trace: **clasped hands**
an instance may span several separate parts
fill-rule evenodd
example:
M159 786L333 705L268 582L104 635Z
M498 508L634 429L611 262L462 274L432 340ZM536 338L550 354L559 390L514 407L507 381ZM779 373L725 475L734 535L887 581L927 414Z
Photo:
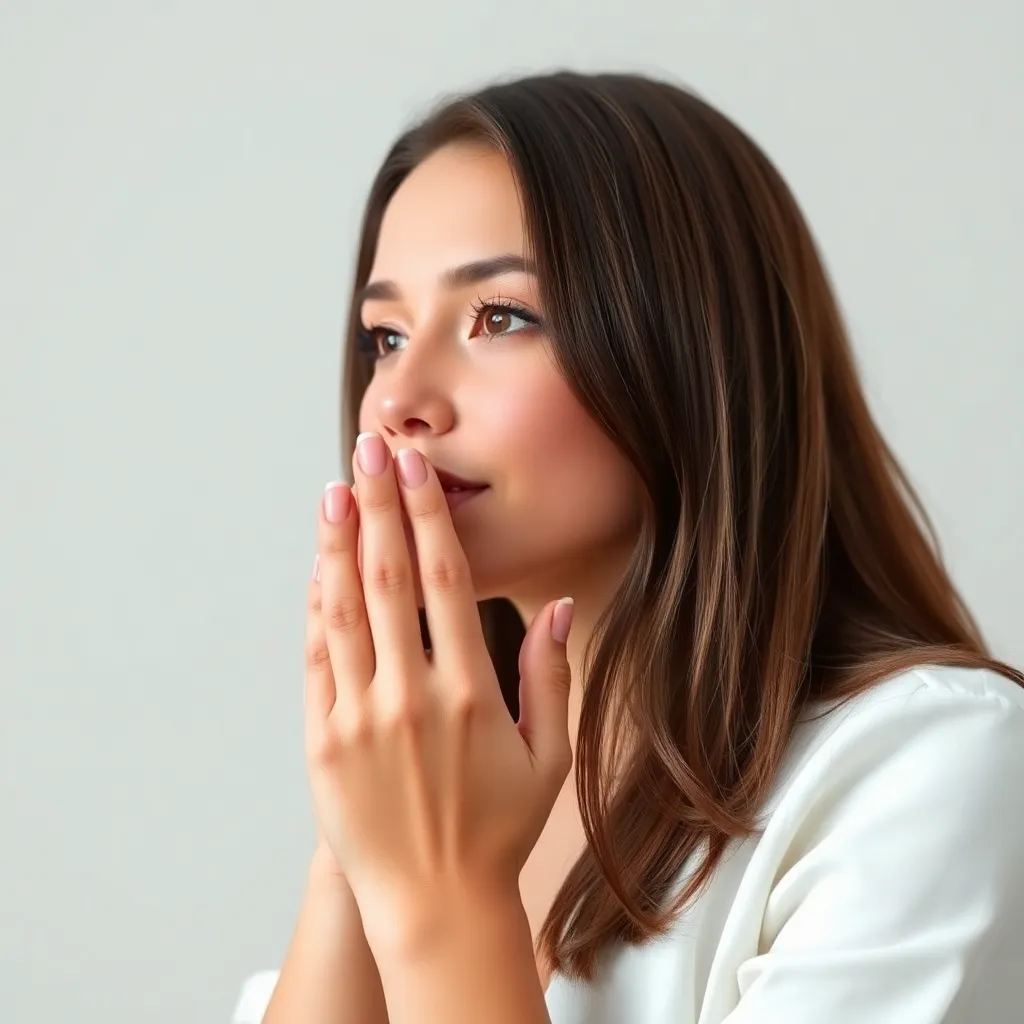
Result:
M547 819L573 761L568 732L569 669L565 644L573 609L571 601L550 601L533 619L520 652L520 721L514 722L505 705L485 643L468 562L438 477L416 449L404 448L395 459L379 433L360 434L352 465L358 498L346 483L329 484L319 508L317 563L309 586L305 686L305 748L318 830L352 889L370 946L376 951L423 941L454 902L518 899L518 876ZM429 626L432 650L424 650L418 620L417 577ZM415 548L406 540L405 510Z

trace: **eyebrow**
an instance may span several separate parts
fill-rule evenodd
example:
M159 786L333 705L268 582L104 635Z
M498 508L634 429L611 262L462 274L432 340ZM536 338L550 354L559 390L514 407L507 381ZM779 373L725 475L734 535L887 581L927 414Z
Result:
M443 287L450 290L466 287L504 274L517 272L536 275L536 271L533 263L521 256L513 254L504 254L498 256L470 262L451 268L442 273L440 280ZM400 296L400 290L394 281L382 280L368 283L356 293L356 308L360 307L366 300L397 300Z

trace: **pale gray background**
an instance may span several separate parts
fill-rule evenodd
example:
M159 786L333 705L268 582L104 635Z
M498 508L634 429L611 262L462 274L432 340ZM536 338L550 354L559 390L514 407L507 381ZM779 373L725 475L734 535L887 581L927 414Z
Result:
M296 914L312 834L301 752L301 638L316 505L323 482L339 473L337 382L341 320L360 205L376 164L401 124L438 94L515 70L623 68L661 71L694 86L755 134L792 184L823 247L848 316L874 408L933 512L954 574L1000 655L1024 663L1024 432L1022 330L1024 195L1022 6L1018 0L787 2L561 2L376 4L272 2L134 3L4 0L0 17L0 1016L5 1023L175 1024L227 1020L243 977L281 958Z

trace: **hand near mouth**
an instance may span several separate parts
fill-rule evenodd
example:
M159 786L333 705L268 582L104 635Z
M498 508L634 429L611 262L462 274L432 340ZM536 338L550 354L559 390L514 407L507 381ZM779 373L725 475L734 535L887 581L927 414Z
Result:
M444 469L434 466L434 470L445 496L450 510L460 506L466 502L470 496L489 489L489 485L485 483L469 480ZM405 505L400 509L411 564L418 565L415 536ZM414 574L413 581L418 609L425 608L419 574ZM358 548L357 559L361 578L363 569L363 538L360 532L358 539ZM358 505L357 483L353 483L350 490ZM454 495L466 495L461 498Z
M468 562L458 538L440 477L418 452L405 448L395 462L379 435L362 436L354 469L360 497L345 483L329 485L318 521L319 576L311 582L306 685L306 750L318 825L356 897L370 946L381 963L469 915L519 903L518 876L539 835L571 765L568 720L569 669L565 646L572 610L571 600L548 603L529 626L521 656L520 721L511 721L485 644ZM433 651L423 651L417 611L417 584L430 627Z

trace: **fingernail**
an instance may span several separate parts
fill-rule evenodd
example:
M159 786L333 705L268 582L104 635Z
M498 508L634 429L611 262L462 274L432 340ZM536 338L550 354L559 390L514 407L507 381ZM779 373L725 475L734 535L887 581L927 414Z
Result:
M375 432L361 433L357 438L357 457L361 468L367 476L377 476L384 472L387 461L388 449L381 436Z
M326 519L333 524L341 523L348 515L351 505L351 493L346 483L339 481L334 481L326 484L324 498L324 510Z
M556 643L564 645L567 641L572 621L574 609L574 602L571 596L560 600L553 611L551 630L552 637Z
M320 578L319 559L319 554L317 554L315 558L312 574L313 579L318 582Z
M426 465L422 456L416 449L403 448L398 453L398 460L399 472L403 483L409 488L415 488L421 486L427 479Z

